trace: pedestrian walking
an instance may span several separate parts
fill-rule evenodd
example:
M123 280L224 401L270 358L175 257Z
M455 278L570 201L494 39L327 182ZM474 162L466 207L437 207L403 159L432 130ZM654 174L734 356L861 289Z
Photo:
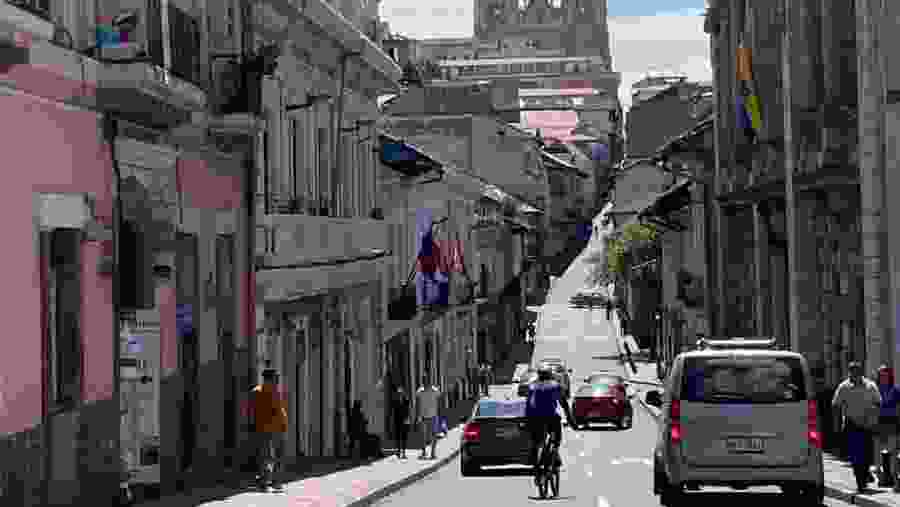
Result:
M437 441L435 433L435 427L438 414L438 408L440 391L437 387L427 381L427 377L423 375L421 385L416 394L416 408L417 418L423 437L423 445L420 459L426 459L426 451L429 446L431 447L431 459L436 459L436 447Z
M354 455L354 453L358 447L361 455L363 455L362 448L363 440L366 434L367 426L367 422L364 414L362 410L361 400L355 400L350 411L348 422L349 444L349 452L351 459Z
M898 417L898 408L900 408L900 390L895 383L894 369L882 364L878 371L879 390L881 397L881 405L878 424L878 445L876 451L888 450L892 458L898 454L898 430L900 430L900 417Z
M410 407L411 403L409 397L401 385L396 390L392 406L393 417L395 428L395 439L397 447L397 456L401 459L407 459L406 451L411 422L410 418L411 414Z
M252 410L257 446L259 469L257 480L261 487L265 487L272 491L281 490L281 486L275 481L275 473L279 466L282 452L283 436L288 426L287 412L278 389L279 374L273 369L265 369L262 374L263 382L252 390Z
M881 396L877 385L863 376L862 366L857 362L852 362L849 366L849 375L836 389L832 402L834 409L843 409L844 429L847 448L859 491L863 492L874 479L870 470L874 455L873 432L877 424L879 411L881 404Z

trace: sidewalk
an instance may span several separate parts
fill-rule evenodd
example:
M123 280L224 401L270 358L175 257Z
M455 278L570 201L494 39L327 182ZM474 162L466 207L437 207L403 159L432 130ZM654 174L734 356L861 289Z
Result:
M857 493L853 472L849 464L825 451L824 456L825 493L826 497L834 498L851 504L869 507L900 507L900 493L894 492L892 488L877 487L877 482L870 485L870 491L862 494ZM653 418L658 420L660 416L660 409L646 404L643 396L639 393L636 397L642 406Z
M402 460L393 455L375 461L356 463L349 460L325 459L320 463L308 464L301 471L285 472L283 477L284 493L267 493L256 490L248 477L234 479L233 483L209 488L199 488L189 492L140 503L135 507L191 507L202 506L279 507L362 507L370 505L399 490L425 477L453 460L458 454L462 430L458 414L453 418L448 413L448 422L451 428L447 435L438 442L436 450L437 460L419 460L420 447L407 450L408 459ZM458 406L453 412L465 412L464 407ZM471 407L474 400L463 400Z

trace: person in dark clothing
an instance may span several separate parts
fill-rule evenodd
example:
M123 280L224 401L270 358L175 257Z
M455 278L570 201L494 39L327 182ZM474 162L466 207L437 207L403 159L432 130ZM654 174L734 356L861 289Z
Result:
M350 455L353 456L355 450L359 446L362 455L362 442L366 432L367 422L363 413L360 400L355 400L350 413L349 420Z
M526 406L526 417L532 439L529 460L537 474L539 465L538 460L538 453L548 432L552 434L557 445L562 445L562 425L557 409L562 408L568 422L574 428L574 422L569 405L564 395L562 386L555 380L551 368L542 364L538 370L538 381L530 385Z
M396 391L392 406L393 419L395 428L395 436L397 447L397 456L402 459L406 459L406 451L411 422L410 416L411 408L411 404L410 399L402 386L399 386Z

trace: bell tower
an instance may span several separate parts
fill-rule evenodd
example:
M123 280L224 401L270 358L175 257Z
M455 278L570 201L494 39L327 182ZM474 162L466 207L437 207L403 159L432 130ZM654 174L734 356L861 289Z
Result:
M609 58L609 39L607 23L607 0L475 0L475 20L474 33L477 47L481 49L480 53L487 57L510 56L601 56Z

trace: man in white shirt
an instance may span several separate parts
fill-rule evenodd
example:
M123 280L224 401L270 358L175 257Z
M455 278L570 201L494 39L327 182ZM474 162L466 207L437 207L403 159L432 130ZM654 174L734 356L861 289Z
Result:
M437 440L435 437L434 427L437 422L439 397L440 393L439 389L433 385L427 382L427 377L423 375L421 385L416 393L416 413L423 436L423 447L420 459L426 459L426 451L429 445L431 446L431 460L436 458L435 452Z

